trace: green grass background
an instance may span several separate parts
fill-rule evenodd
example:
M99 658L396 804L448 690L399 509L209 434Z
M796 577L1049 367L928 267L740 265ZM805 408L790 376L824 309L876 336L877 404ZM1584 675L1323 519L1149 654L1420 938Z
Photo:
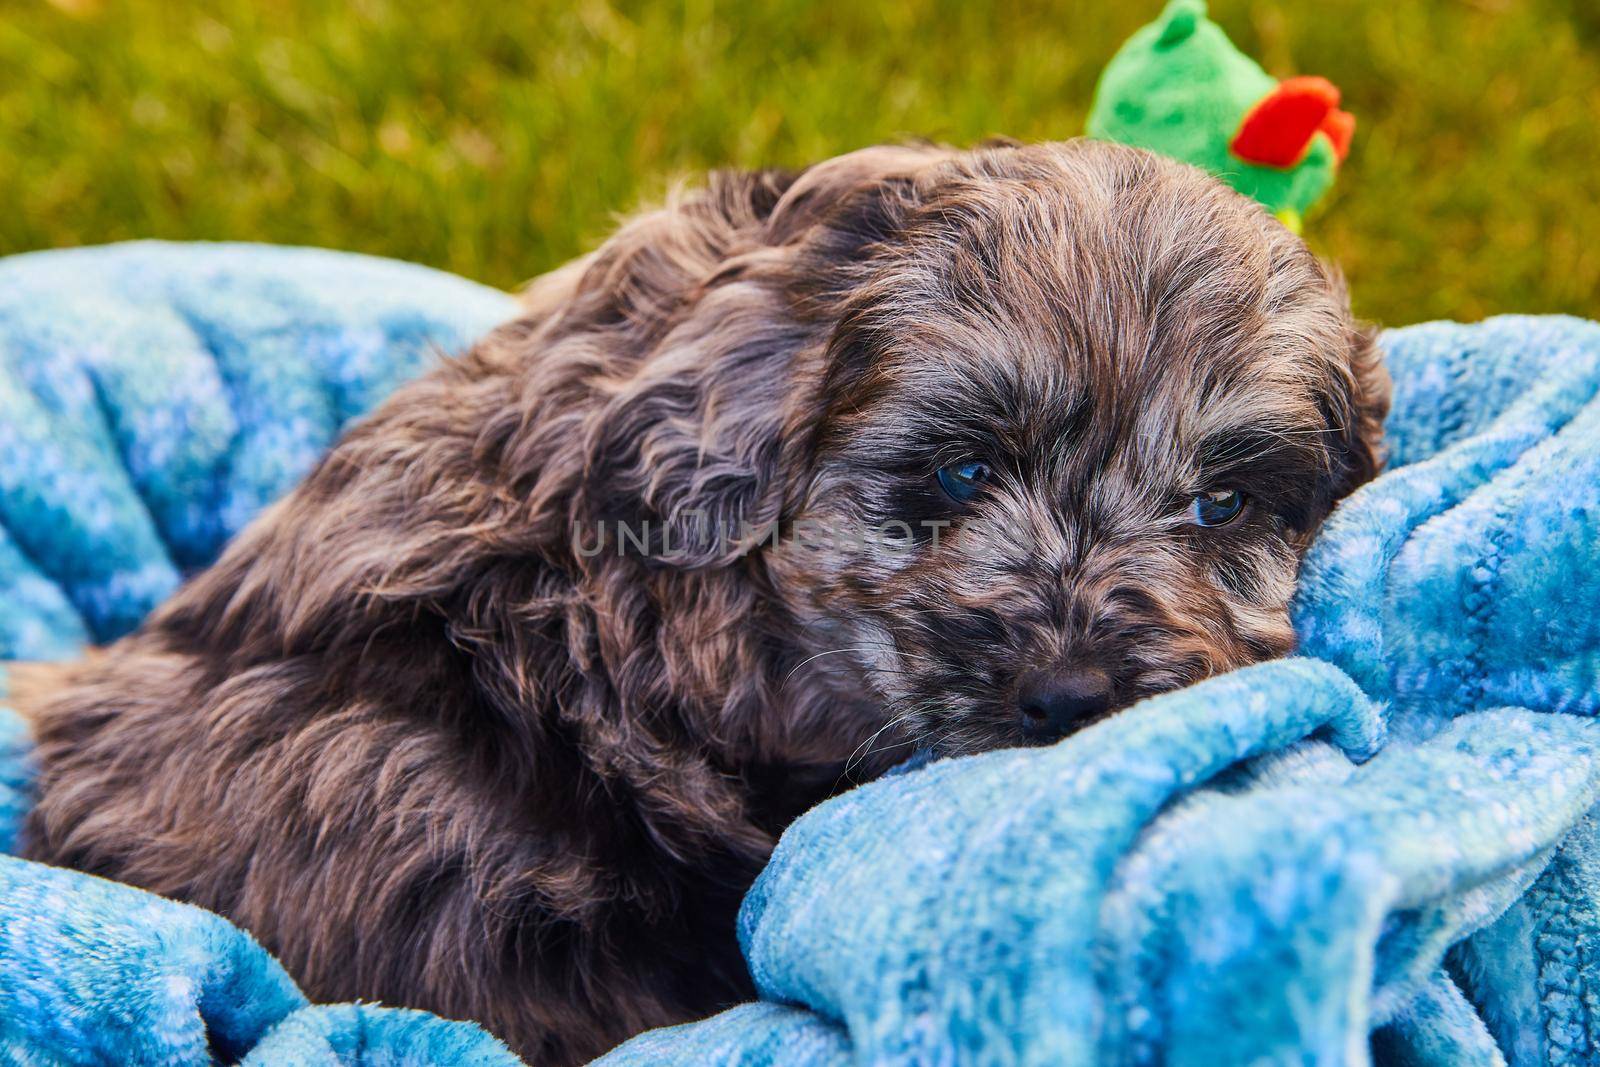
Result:
M881 140L916 135L963 143L998 132L1035 140L1077 134L1099 69L1125 36L1157 12L1159 0L988 3L983 0L684 0L670 3L438 2L0 0L0 253L139 237L239 239L318 244L416 260L508 287L591 246L621 213L660 193L670 180L713 166L799 163ZM1341 183L1307 228L1313 244L1346 267L1360 312L1389 323L1514 311L1564 311L1600 317L1600 10L1598 0L1213 0L1212 15L1274 74L1322 73L1340 85L1361 126Z

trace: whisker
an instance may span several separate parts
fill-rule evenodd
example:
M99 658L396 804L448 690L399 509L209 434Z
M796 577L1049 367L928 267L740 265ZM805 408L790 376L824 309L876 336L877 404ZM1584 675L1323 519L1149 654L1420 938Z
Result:
M896 656L933 664L939 662L931 658L908 652L886 643L875 645L847 647L827 650L809 657L798 664L788 673L779 687L780 691L792 680L795 674L811 663L828 656L853 652L888 652Z

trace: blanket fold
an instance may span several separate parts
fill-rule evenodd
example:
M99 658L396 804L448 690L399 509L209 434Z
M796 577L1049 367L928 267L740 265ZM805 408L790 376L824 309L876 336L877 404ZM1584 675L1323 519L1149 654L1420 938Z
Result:
M184 574L211 561L229 537L303 476L346 424L442 353L456 351L515 311L508 295L415 265L312 249L140 242L127 245L31 254L0 260L0 659L51 659L121 636L176 587Z
M1428 324L1385 335L1397 398L1388 426L1392 470L1336 510L1306 560L1294 615L1302 652L1154 699L1052 747L934 762L853 790L804 816L788 832L742 909L739 932L761 999L699 1022L642 1035L603 1058L604 1064L1196 1064L1566 1065L1600 1062L1600 826L1600 581L1600 326L1571 319L1507 317L1476 325ZM515 310L509 297L417 267L311 250L149 244L10 258L0 272L0 659L58 657L121 634L305 471L343 426L442 351L453 351ZM511 1064L511 1053L475 1025L378 1005L312 1005L249 934L204 911L80 874L0 856L0 1063ZM0 710L0 847L11 849L28 806L28 742L22 723Z

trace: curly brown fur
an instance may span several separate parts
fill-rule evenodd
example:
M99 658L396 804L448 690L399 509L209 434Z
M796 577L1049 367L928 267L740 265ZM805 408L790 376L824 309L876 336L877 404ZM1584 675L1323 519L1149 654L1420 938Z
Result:
M374 998L482 1021L536 1064L576 1063L643 1028L700 1015L751 992L733 938L733 911L785 822L835 787L847 762L878 766L911 740L958 752L1024 741L1017 690L1030 671L1089 665L1115 686L1101 710L1290 648L1287 603L1300 550L1335 501L1375 472L1387 386L1370 333L1351 319L1339 281L1263 211L1195 171L1129 149L1073 143L960 152L937 148L872 148L800 172L725 175L626 226L594 255L538 285L523 317L396 394L136 633L30 699L42 768L26 853L215 908L256 934L316 999ZM1251 495L1239 521L1210 531L1186 522L1185 501L1224 484ZM994 471L978 498L961 507L936 489L936 468L975 455ZM823 545L796 530L905 521L908 535ZM608 523L649 531L630 551L586 550L582 539Z

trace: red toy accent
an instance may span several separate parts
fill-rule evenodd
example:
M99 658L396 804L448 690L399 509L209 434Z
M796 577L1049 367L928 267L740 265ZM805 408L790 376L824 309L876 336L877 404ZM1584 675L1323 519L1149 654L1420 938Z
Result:
M1353 114L1336 108L1328 114L1320 129L1332 143L1337 161L1341 164L1347 156L1356 125L1356 120Z
M1294 167L1305 155L1315 134L1320 131L1328 137L1340 162L1345 158L1354 129L1354 116L1338 109L1340 91L1330 82L1316 75L1285 79L1247 113L1229 146L1233 154L1246 162L1282 168Z

